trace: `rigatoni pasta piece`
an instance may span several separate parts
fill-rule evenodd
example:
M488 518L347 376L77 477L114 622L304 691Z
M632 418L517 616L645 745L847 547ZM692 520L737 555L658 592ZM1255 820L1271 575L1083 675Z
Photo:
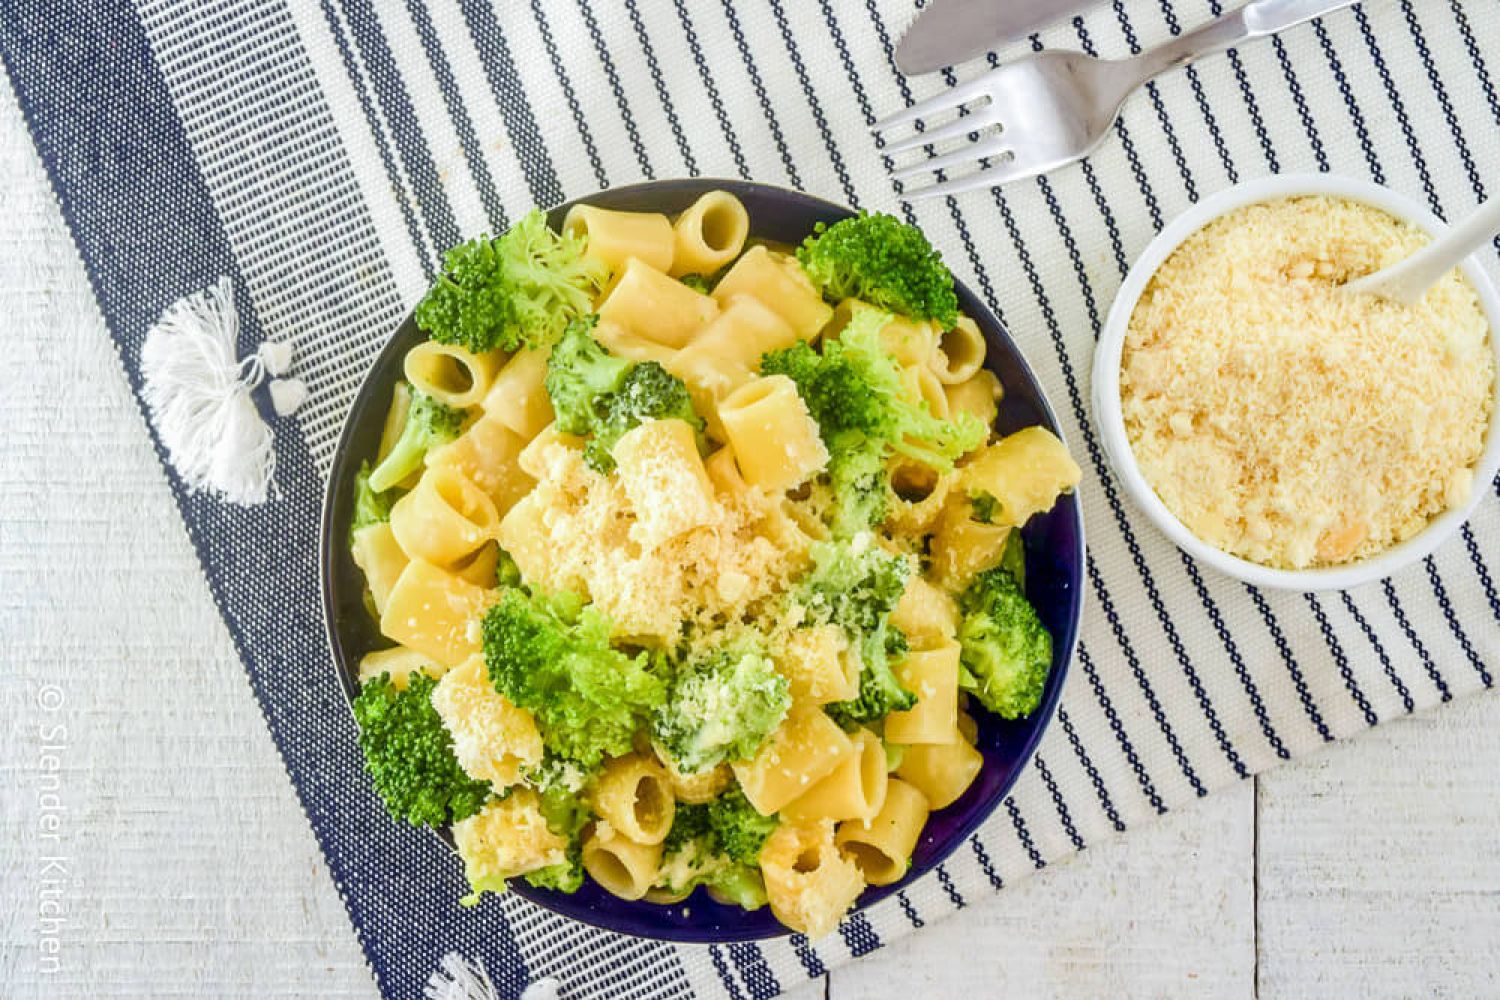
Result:
M398 381L393 388L391 403L386 413L376 457L372 465L377 465L389 455L404 429L411 402L411 387L406 381Z
M715 523L722 515L698 451L695 434L686 422L676 419L643 422L620 437L613 450L619 480L636 516L632 537L645 548L651 549L690 530Z
M719 417L745 480L770 492L780 492L804 482L827 464L829 456L817 426L791 379L782 374L752 379L725 398L719 405Z
M588 873L602 888L621 899L636 900L643 898L655 880L662 854L662 846L659 842L648 845L637 843L621 835L608 824L600 822L584 835L582 843L582 865Z
M983 766L983 757L974 747L955 733L951 743L908 745L895 774L922 792L932 809L942 809L956 801L969 787L978 776Z
M818 705L854 699L858 694L859 659L851 650L847 635L841 627L830 623L799 628L789 631L774 659L779 671L789 679L789 691L797 701Z
M944 391L944 387L932 370L924 366L912 365L901 368L901 381L906 398L920 406L939 419L947 420L950 416L948 399Z
M836 821L856 819L865 820L873 818L884 806L888 779L886 753L880 739L867 729L860 728L850 737L855 753L844 760L829 774L783 808L781 814L784 820L793 821L829 819Z
M956 633L959 616L957 604L951 595L922 576L913 574L908 579L904 590L891 615L890 622L914 641L934 641L952 638Z
M675 349L659 342L639 335L617 323L606 321L596 322L593 333L594 339L610 353L618 357L637 362L653 361L666 367L679 352Z
M673 262L674 236L670 221L664 214L613 210L587 205L574 205L564 218L561 229L562 236L586 237L585 256L599 260L613 272L621 270L629 258L635 258L662 272L670 270Z
M550 349L528 349L517 351L500 369L481 403L483 409L513 431L524 441L529 441L554 419L554 411L545 387L546 370Z
M547 508L538 491L533 491L514 505L501 520L497 533L500 546L511 556L524 580L548 580L552 560L551 549L545 517Z
M661 746L652 744L657 758L668 777L672 793L677 801L686 804L701 804L711 801L727 788L734 776L728 765L724 763L694 774L684 774L671 757Z
M781 923L814 939L830 933L864 889L865 880L858 866L842 854L834 843L834 825L831 819L799 823L783 822L767 839L759 857L771 909Z
M690 343L664 363L668 370L682 379L688 388L696 410L708 420L710 433L722 440L724 435L717 411L719 402L754 376L764 353L789 346L797 340L792 328L775 312L754 298L742 294L731 299L709 325L693 337Z
M445 669L423 654L402 645L370 652L361 659L357 677L362 685L383 675L389 675L391 685L400 690L405 690L414 674L424 673L434 677L440 677Z
M885 737L894 742L905 745L946 743L956 738L958 678L960 645L952 639L943 639L931 648L912 648L904 659L894 665L893 671L901 685L916 696L918 702L910 710L891 712L885 719Z
M976 323L970 317L960 315L953 328L944 332L938 337L935 349L928 362L939 380L945 384L959 384L971 378L980 370L987 352L986 342Z
M518 788L502 799L493 800L477 813L453 824L452 832L459 855L464 860L467 878L474 891L503 892L505 879L566 861L566 841L550 830L541 812L538 794L529 788Z
M447 566L474 552L487 540L496 537L500 518L494 503L486 493L450 465L440 465L426 470L414 489L396 502L390 511L390 525L397 541L408 555L438 565Z
M481 588L490 589L496 586L499 560L499 547L494 541L486 541L479 549L448 567L458 577Z
M488 603L490 593L421 559L413 559L402 571L391 590L380 620L380 631L388 638L430 657L442 666L453 667L480 650L480 639L476 620Z
M521 469L518 458L526 443L523 438L493 414L486 413L453 441L430 452L425 459L429 468L452 467L485 492L501 516L534 486L535 480Z
M976 574L1000 563L1011 528L1002 525L981 523L971 517L968 499L955 495L946 505L939 519L931 541L930 554L933 575L943 586L956 591L964 589Z
M962 486L970 494L987 493L996 500L995 521L999 524L1020 527L1033 515L1051 509L1060 495L1071 492L1081 479L1081 471L1061 441L1044 427L1032 426L1013 433L979 451L963 471Z
M997 376L987 369L981 369L970 378L962 382L943 386L947 398L950 416L965 413L973 415L986 427L992 427L998 414L998 401L1003 398L1003 388Z
M723 191L710 191L701 196L673 222L674 251L669 273L674 276L697 274L706 276L714 274L739 255L749 232L749 216L743 204L733 195Z
M497 792L521 782L523 772L542 764L544 745L532 715L499 693L491 681L482 655L474 655L443 675L432 692L431 701L452 738L454 755L463 770L472 778L489 782Z
M936 334L930 322L892 314L859 299L845 297L836 307L821 336L824 341L836 339L855 316L865 312L882 312L891 317L879 330L879 338L882 346L901 366L925 365L935 350Z
M681 348L717 314L718 307L714 300L638 259L631 258L606 292L597 309L600 320L616 324L631 333L672 348Z
M819 707L794 704L787 717L750 761L732 762L731 766L748 801L762 816L775 813L831 772L855 751L850 739Z
M504 360L503 354L497 351L475 354L457 345L428 340L411 348L405 356L403 364L405 377L413 387L445 405L457 408L465 408L481 402Z
M597 781L592 795L594 810L620 834L639 844L659 844L666 836L672 824L675 813L675 802L668 774L662 764L652 757L641 754L631 754L607 762Z
M727 305L735 295L748 294L778 313L792 328L799 339L812 340L827 324L833 312L793 257L769 250L764 246L754 246L747 250L720 280L713 290L713 297L722 305Z
M581 450L585 442L584 438L559 431L554 421L545 427L523 447L517 457L516 462L522 472L533 479L540 480L545 476L551 460L555 456L552 450L558 447Z
M859 867L868 883L874 885L888 885L900 880L909 869L912 853L930 814L928 802L921 791L901 779L890 779L882 808L876 816L867 822L853 820L840 824L835 836L835 844Z
M391 589L410 559L397 541L389 522L379 522L365 527L353 533L351 543L351 554L355 563L364 573L377 615L384 611Z

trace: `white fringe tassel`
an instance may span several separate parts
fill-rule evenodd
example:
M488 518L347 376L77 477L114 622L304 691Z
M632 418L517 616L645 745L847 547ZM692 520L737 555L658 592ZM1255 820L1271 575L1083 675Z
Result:
M441 961L439 969L432 974L424 988L424 996L429 1000L500 1000L500 994L480 960L470 960L456 952L449 952ZM521 1000L559 1000L561 984L557 979L546 977L531 983L522 994Z
M184 298L170 306L146 336L141 355L145 403L171 463L190 491L208 490L231 502L244 505L263 503L274 486L275 456L272 431L261 418L250 393L269 376L281 376L291 364L291 344L266 342L252 356L237 361L234 355L239 329L231 279L222 276L215 286ZM306 386L298 379L276 379L271 386L273 404L279 415L289 414L306 398Z

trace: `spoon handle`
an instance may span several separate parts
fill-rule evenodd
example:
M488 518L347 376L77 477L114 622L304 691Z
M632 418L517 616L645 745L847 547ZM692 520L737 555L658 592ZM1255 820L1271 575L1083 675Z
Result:
M1356 291L1371 292L1409 304L1417 303L1429 288L1471 253L1500 231L1500 196L1489 200L1420 250L1399 263L1349 284Z

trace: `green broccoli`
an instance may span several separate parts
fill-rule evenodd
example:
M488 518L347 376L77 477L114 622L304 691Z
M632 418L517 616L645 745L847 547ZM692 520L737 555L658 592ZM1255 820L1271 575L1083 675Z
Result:
M606 473L615 467L610 453L621 436L645 420L673 418L685 420L701 435L704 423L695 412L685 384L655 362L632 362L612 356L592 336L595 317L590 316L571 323L549 358L545 384L555 412L558 429L566 433L593 437L585 449L585 461L598 472Z
M418 469L429 451L451 441L458 436L463 420L462 412L444 405L421 391L412 389L410 403L400 435L388 454L370 473L367 482L368 489L378 493L387 491L401 482Z
M1000 568L1011 576L1020 590L1024 592L1026 580L1025 550L1024 541L1019 530L1012 530L1007 537L1000 564Z
M350 528L351 537L363 528L388 521L394 498L387 493L376 491L370 488L369 482L371 471L369 463L363 462L354 480L354 502Z
M759 853L766 840L777 828L779 821L775 815L763 817L750 803L737 783L708 804L708 826L716 839L717 845L732 861L747 865L758 865Z
M713 285L711 277L696 273L690 273L681 276L678 280L683 284L703 294L707 294L711 292Z
M782 374L793 381L817 424L830 456L828 475L835 499L830 526L838 537L847 537L884 519L888 504L886 458L895 452L939 469L950 469L957 458L983 443L987 430L973 414L964 413L949 421L935 416L924 403L912 403L903 387L900 366L881 343L880 330L891 319L888 313L868 310L857 313L836 339L825 343L821 355L804 343L763 355L760 371L764 375Z
M556 755L593 768L606 756L619 756L631 751L635 732L649 724L650 714L666 702L665 669L645 651L632 656L609 646L610 623L604 615L571 595L528 595L520 589L509 589L485 614L482 627L484 653L489 675L497 690L514 703L533 712L546 747Z
M962 618L957 636L961 645L959 687L976 697L986 709L1008 720L1027 717L1039 706L1052 661L1052 639L1012 573L1002 565L980 573L960 596L959 605Z
M539 789L540 811L550 831L567 841L565 860L527 873L522 877L533 886L571 894L581 887L583 880L580 834L593 815L581 793L588 778L573 763L549 757L536 772L528 777Z
M534 209L500 237L483 236L452 248L444 254L444 271L414 311L417 325L438 342L459 345L475 353L498 349L512 351L522 347L542 348L556 341L568 321L589 312L594 295L607 277L607 269L599 260L584 256L586 237L559 236L549 229L542 213Z
M820 222L795 254L812 282L830 299L857 298L913 318L934 320L942 329L951 328L957 319L957 301L951 273L920 230L887 214L864 214L829 225Z
M973 520L985 524L993 524L999 512L999 501L993 494L983 490L970 492L969 497Z
M655 715L655 735L683 773L698 773L727 760L745 760L753 755L785 717L791 701L788 679L778 672L763 650L747 642L721 649L681 666L673 680L670 697Z
M752 910L767 904L765 888L756 863L733 860L726 854L710 819L711 805L678 804L671 830L665 839L656 884L675 895L684 894L701 884L708 886L720 896Z
M430 698L437 681L426 674L413 674L404 690L396 688L388 674L382 674L366 683L353 702L353 711L360 730L359 741L365 757L366 768L392 816L414 825L436 826L468 817L479 811L490 796L489 783L470 778L460 766L453 752L452 740Z
M907 559L879 550L866 532L847 542L817 542L810 548L813 566L796 588L794 599L800 602L813 622L839 624L860 656L859 694L854 700L827 705L828 714L845 727L878 721L891 712L911 709L916 697L902 686L890 667L906 655L906 636L889 623L889 616L904 591L911 568Z

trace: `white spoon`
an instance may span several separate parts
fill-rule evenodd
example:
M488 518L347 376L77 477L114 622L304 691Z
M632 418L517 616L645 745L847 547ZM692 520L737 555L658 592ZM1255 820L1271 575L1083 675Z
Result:
M1486 201L1469 216L1451 227L1420 250L1396 264L1347 283L1344 287L1353 292L1373 294L1408 305L1415 305L1433 285L1471 253L1500 231L1500 196Z

